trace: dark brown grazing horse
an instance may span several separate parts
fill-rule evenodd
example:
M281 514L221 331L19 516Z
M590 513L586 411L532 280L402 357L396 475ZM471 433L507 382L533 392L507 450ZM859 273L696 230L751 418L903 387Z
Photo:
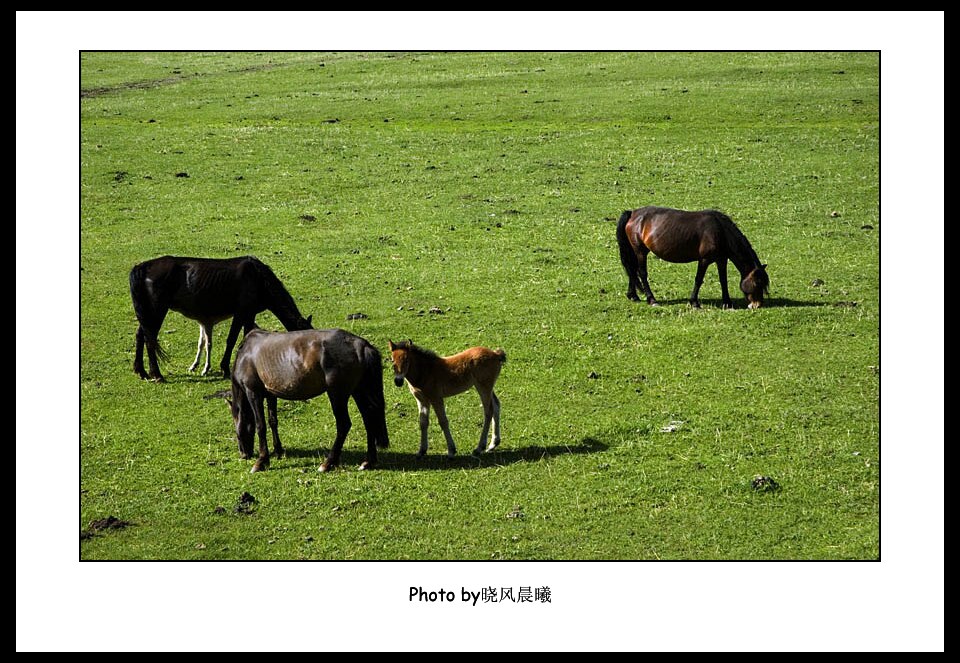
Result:
M303 318L290 294L270 268L253 256L226 259L194 258L165 256L138 264L131 270L129 280L133 305L139 325L136 335L134 370L141 378L148 378L143 362L143 349L146 344L150 370L149 379L162 380L157 358L167 358L158 343L158 334L168 310L174 310L200 323L202 329L209 329L222 320L233 318L220 368L226 378L230 376L230 357L241 327L247 332L256 327L255 316L265 310L270 310L288 330L311 329L311 318Z
M638 277L649 305L657 304L647 280L646 258L649 251L664 260L677 263L698 262L694 287L690 297L690 305L699 308L699 292L708 266L716 261L722 292L722 308L731 308L732 304L727 285L727 260L731 260L741 275L740 289L746 296L749 308L759 308L769 287L768 275L748 240L727 215L715 210L688 211L650 206L623 212L617 226L617 237L621 261L628 276L627 299L637 300Z
M339 464L343 443L351 427L347 401L352 396L362 417L367 436L367 457L359 469L370 469L377 464L377 447L387 448L389 443L386 423L381 354L365 339L339 329L298 331L282 333L254 329L244 338L238 351L232 377L232 399L228 399L234 421L241 458L250 458L253 452L254 430L260 436L259 456L251 472L266 470L269 464L265 423L270 425L274 446L274 457L281 457L283 453L277 426L277 400L308 400L325 392L328 396L336 421L336 437L331 451L318 470L327 471ZM264 400L267 404L269 419L264 418Z

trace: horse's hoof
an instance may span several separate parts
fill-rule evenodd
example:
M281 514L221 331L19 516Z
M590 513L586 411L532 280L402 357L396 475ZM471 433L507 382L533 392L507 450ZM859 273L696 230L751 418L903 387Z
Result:
M426 456L426 452L418 452L415 457L417 460L421 460L422 459Z
M639 301L640 299L637 295L636 293L627 293L627 295L626 296L628 300L633 301Z
M448 459L452 459L456 457L456 451L450 452L449 450L446 455L446 456Z
M269 468L267 464L262 465L258 463L252 467L250 471L251 473L255 473L265 471Z
M317 471L321 473L331 472L336 466L325 462L320 465Z
M372 463L367 461L363 461L365 462L361 463L358 469L361 471L370 470L374 469L376 463Z
M648 305L654 307L659 306L659 303L655 300L647 300Z
M282 459L284 456L284 451L285 450L282 449L278 450L274 450L272 456L276 459Z
M240 457L242 460L248 460L251 458L251 454L247 453L242 453L241 452Z
M499 442L495 442L488 445L487 449L486 447L486 452L490 452L494 450L499 446Z
M151 381L159 384L166 383L165 377L158 375L156 376L152 376L148 379Z

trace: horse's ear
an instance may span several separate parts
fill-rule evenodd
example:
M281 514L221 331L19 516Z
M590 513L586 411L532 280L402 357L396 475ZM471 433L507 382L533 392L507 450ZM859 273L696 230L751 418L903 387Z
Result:
M388 339L388 349L392 352L394 349L394 345L391 340Z
M414 346L413 345L413 343L412 339L408 339L408 341L407 341L410 347Z
M767 266L767 264L762 264L761 267L763 269L765 269Z
M312 314L308 316L306 320L307 324L310 325L312 324Z

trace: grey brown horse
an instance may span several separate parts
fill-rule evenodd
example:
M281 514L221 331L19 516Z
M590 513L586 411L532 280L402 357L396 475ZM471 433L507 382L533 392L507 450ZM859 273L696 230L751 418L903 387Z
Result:
M131 270L129 278L133 306L139 325L136 335L134 370L140 377L162 381L158 359L166 356L159 344L158 334L167 312L172 309L199 323L202 330L196 358L190 370L195 368L199 360L200 344L206 344L208 369L210 346L213 326L221 321L232 318L225 351L220 367L225 377L229 377L230 356L241 329L246 333L256 327L255 316L265 310L270 310L288 330L311 329L311 317L303 318L293 299L279 279L267 265L252 256L224 259L177 257L165 256L138 264ZM146 346L150 369L149 377L144 368L143 347Z
M628 276L627 299L638 300L637 287L642 286L648 305L658 304L647 281L646 257L651 252L664 260L677 263L698 262L694 287L690 297L691 306L700 308L699 293L708 265L716 263L722 290L722 308L733 308L727 285L727 260L732 261L741 275L740 289L746 296L749 308L759 308L769 287L769 277L749 241L728 216L716 210L688 211L651 206L622 212L616 231L621 261Z
M275 457L281 457L284 452L278 435L277 400L306 400L327 393L336 421L336 437L332 449L318 470L327 471L339 464L343 444L351 426L347 402L352 396L362 417L367 436L367 456L360 469L371 469L377 464L377 447L386 448L389 442L386 424L381 355L378 350L365 339L340 329L298 331L282 333L255 329L246 335L239 348L232 376L232 399L228 399L233 417L241 458L252 457L255 430L260 439L259 456L251 472L266 470L269 464L265 424L271 427ZM264 418L264 400L270 417Z

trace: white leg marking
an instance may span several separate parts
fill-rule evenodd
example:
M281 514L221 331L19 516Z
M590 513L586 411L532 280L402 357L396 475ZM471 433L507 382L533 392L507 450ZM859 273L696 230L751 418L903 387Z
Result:
M200 325L200 329L197 350L196 356L193 362L188 369L189 372L193 372L196 368L199 362L200 357L201 353L204 343L204 329L203 325Z
M205 363L202 375L205 376L208 374L210 367L210 357L212 346L212 337L213 325L202 326L202 332L205 342L205 348L206 352ZM198 359L199 357L199 351L198 353Z

